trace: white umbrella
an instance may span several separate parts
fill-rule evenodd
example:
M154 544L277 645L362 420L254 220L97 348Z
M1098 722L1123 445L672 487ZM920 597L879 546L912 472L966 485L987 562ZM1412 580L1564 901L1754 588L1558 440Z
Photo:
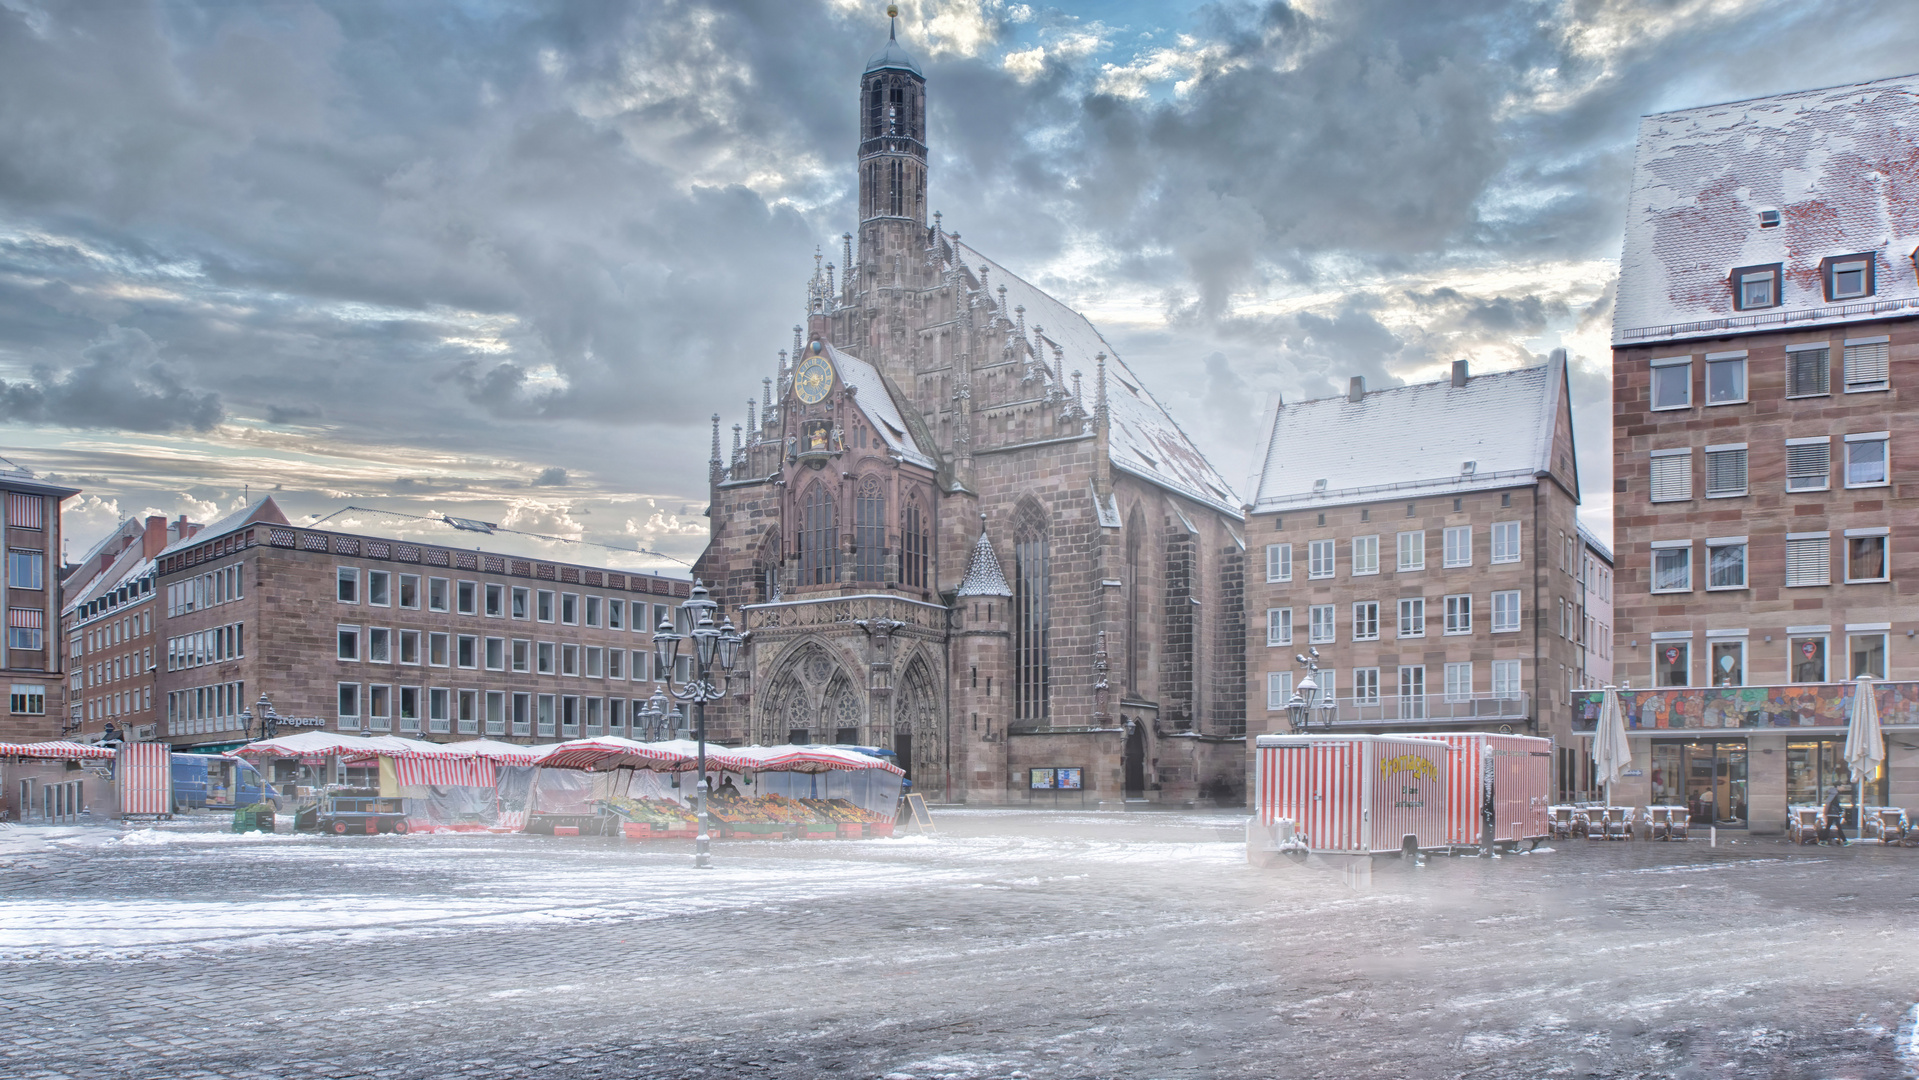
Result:
M1632 755L1627 736L1624 714L1617 689L1609 685L1605 689L1595 730L1592 750L1594 765L1604 785L1607 807L1612 805L1611 788L1614 782L1631 763Z
M1860 826L1863 830L1866 786L1875 776L1885 756L1883 736L1870 676L1862 675L1857 680L1850 711L1847 740L1844 749L1844 758L1849 768L1855 791L1855 800L1860 809Z

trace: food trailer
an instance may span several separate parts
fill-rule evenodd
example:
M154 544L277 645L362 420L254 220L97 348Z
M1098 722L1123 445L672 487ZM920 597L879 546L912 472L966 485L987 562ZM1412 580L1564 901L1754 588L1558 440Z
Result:
M1409 735L1261 735L1255 739L1255 813L1248 826L1248 860L1264 866L1287 854L1359 875L1369 874L1375 855L1414 855L1448 846L1448 779L1452 750L1443 742Z
M1447 843L1458 846L1512 848L1525 841L1534 846L1548 837L1552 783L1553 743L1547 738L1507 734L1466 732L1410 735L1443 743L1452 750L1447 777Z

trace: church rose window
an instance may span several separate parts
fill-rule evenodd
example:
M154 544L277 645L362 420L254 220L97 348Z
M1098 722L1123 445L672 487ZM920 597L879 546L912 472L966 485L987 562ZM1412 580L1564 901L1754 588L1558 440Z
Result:
M901 580L904 586L910 588L925 588L930 544L926 524L926 516L921 509L916 498L909 496L904 510L901 533L903 551L902 555Z
M1018 510L1015 531L1015 573L1014 590L1016 685L1016 716L1022 720L1044 720L1048 714L1047 674L1048 662L1048 627L1049 553L1044 512L1035 502L1028 500Z
M831 584L839 580L838 548L835 540L836 528L836 510L832 494L825 484L816 482L808 490L802 505L802 528L799 536L800 580L803 585Z
M857 491L855 503L855 581L881 583L885 578L885 539L886 527L885 494L879 477L870 476L861 481Z

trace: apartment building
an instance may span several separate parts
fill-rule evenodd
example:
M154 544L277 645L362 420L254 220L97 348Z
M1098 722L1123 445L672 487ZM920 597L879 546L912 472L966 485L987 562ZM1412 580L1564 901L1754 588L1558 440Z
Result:
M9 708L0 724L0 742L25 742L54 738L60 734L63 659L48 635L58 627L58 570L61 547L61 504L80 491L40 481L31 471L0 458L0 492L6 500L4 517L0 519L0 540L6 552L6 575L0 586L0 603L7 615L6 638L0 648L0 669L9 684Z
M1582 619L1580 688L1601 689L1613 683L1612 637L1613 625L1613 588L1614 566L1610 546L1582 524L1578 531L1581 548Z
M1860 675L1896 680L1919 679L1919 610L1909 594L1919 581L1918 492L1908 482L1919 436L1906 420L1919 412L1919 280L1914 279L1919 220L1909 164L1919 153L1919 76L1648 115L1640 129L1613 334L1617 575L1616 677L1641 688L1828 687L1799 694L1790 723L1777 719L1759 690L1741 691L1743 705L1682 691L1637 722L1646 764L1623 798L1688 804L1721 824L1779 828L1788 802L1823 801L1842 775L1843 730L1817 730L1850 679ZM1919 799L1919 762L1908 735L1891 739L1889 772L1868 793L1881 802Z
M280 720L280 730L311 728L445 740L479 735L527 743L631 732L633 717L660 684L650 658L652 630L663 617L679 620L677 604L690 593L688 579L556 559L562 553L639 562L637 553L542 537L463 518L426 518L355 507L295 528L268 498L164 550L158 558L159 625L156 703L168 741L206 748L243 740L242 712L266 694Z
M1483 730L1569 736L1572 696L1580 671L1581 552L1576 515L1579 499L1565 354L1557 350L1544 366L1475 376L1459 361L1446 381L1370 391L1355 377L1346 396L1276 405L1255 456L1261 470L1249 480L1248 544L1265 568L1247 583L1250 734L1288 730L1287 707L1302 667L1294 658L1311 647L1320 653L1318 682L1336 728L1358 731Z
M157 735L154 695L159 618L155 614L156 556L172 542L200 528L183 517L171 522L163 516L126 519L69 570L62 582L61 637L66 643L68 666L65 737L90 742L111 736L149 740Z

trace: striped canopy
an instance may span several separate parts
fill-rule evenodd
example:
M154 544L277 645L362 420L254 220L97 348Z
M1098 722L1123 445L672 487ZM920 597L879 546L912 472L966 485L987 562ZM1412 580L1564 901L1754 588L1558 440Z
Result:
M576 740L559 744L535 763L542 767L602 771L624 768L644 769L661 772L688 772L697 769L697 745L688 739L648 743L617 737L603 737ZM709 770L743 771L754 766L731 750L708 743L705 756Z
M805 745L786 745L769 747L755 746L735 749L729 752L753 761L751 768L758 771L814 773L876 769L903 776L904 770L877 757L829 746Z
M558 743L545 746L527 746L482 738L443 744L440 749L458 755L488 759L499 765L531 766Z
M443 755L430 757L417 755L395 756L395 780L401 785L494 787L496 783L496 763L492 758L477 756L458 757Z
M47 741L35 743L0 743L0 756L51 759L113 758L116 754L113 749L82 744L69 741Z
M446 745L392 736L365 736L317 731L309 731L273 739L253 742L235 749L232 753L248 757L291 758L337 756L344 760L361 760L376 756L442 758L457 758L467 756L453 753Z

